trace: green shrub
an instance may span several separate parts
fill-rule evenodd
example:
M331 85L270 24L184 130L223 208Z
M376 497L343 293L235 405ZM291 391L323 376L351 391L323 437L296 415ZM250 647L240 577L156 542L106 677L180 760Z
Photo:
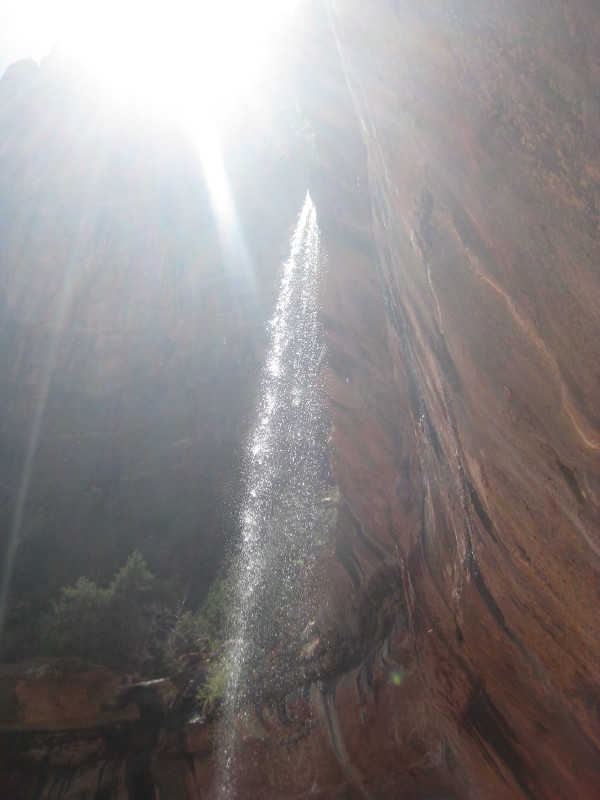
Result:
M107 617L110 601L110 590L100 588L93 582L84 577L80 577L75 585L63 587L59 601L53 603L53 616L43 619L41 639L43 648L51 654L58 655L66 652L84 657L91 657L105 646L108 632L108 621Z
M232 590L230 573L220 572L210 587L208 592L200 606L197 614L198 634L206 647L210 650L217 651L221 649L230 616Z
M221 702L225 692L230 671L230 664L223 656L209 666L205 681L203 685L199 687L196 697L198 706L204 716L213 716Z
M149 676L158 675L174 667L182 655L198 649L219 651L229 607L229 580L221 576L214 582L197 613L184 609L188 591L173 579L167 593L155 581L141 553L136 550L128 558L124 566L119 569L108 587L103 588L85 577L80 577L75 584L64 587L58 600L53 602L53 612L41 619L41 648L45 655L74 655L120 670Z
M135 550L107 588L102 588L88 578L80 577L74 585L63 587L59 600L53 603L53 613L42 620L41 646L44 652L53 655L76 655L118 669L138 672L155 671L157 654L152 638L160 637L162 626L169 624L171 615L163 606L149 601L148 596L154 580L141 553Z

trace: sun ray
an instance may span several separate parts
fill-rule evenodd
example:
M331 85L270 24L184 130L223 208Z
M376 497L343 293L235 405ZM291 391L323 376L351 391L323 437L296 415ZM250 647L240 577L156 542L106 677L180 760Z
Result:
M216 106L246 93L263 65L266 42L284 14L293 11L299 0L258 0L252 4L239 0L192 4L187 0L172 0L160 3L146 0L56 0L51 4L44 0L5 0L0 10L1 44L9 42L11 51L40 61L54 49L79 63L113 93L124 100L131 99L182 124L195 141L207 181L226 268L252 282L254 277L250 257L239 225L222 158L216 122ZM0 634L5 620L13 570L21 534L23 513L35 465L35 457L43 425L47 397L55 366L60 329L68 310L73 286L72 263L63 279L59 303L26 452L6 556L0 579Z

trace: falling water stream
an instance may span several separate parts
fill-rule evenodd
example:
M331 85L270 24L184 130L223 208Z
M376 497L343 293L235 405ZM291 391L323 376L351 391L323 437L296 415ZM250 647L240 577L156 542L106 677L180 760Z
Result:
M314 206L308 194L292 239L289 259L283 264L278 302L270 324L270 347L262 379L261 398L246 458L247 489L241 510L242 546L234 573L236 587L226 662L229 671L218 743L219 753L216 782L218 800L238 798L236 767L244 743L239 731L239 719L248 713L248 704L260 698L264 656L282 643L291 615L297 612L302 590L300 576L310 553L325 537L326 521L322 500L326 489L327 425L323 411L320 380L324 347L319 321L319 289L324 259Z

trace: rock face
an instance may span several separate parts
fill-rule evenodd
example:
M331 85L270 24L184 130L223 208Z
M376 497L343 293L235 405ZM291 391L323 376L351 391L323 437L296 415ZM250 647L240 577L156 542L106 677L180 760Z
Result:
M0 696L2 700L2 716L0 722L0 792L4 798L90 797L135 798L149 797L153 784L150 769L150 759L174 689L170 681L160 680L139 684L101 668L71 659L57 659L0 667Z
M591 54L600 24L599 10L587 3L557 4L549 14L536 3L485 4L447 2L371 4L331 1L328 12L366 153L375 258L370 257L361 221L363 166L345 103L328 68L315 87L336 104L307 106L326 177L312 181L329 251L330 284L325 306L330 346L330 391L335 429L332 462L342 498L339 523L314 620L325 641L342 631L347 668L309 692L305 714L312 722L299 738L289 733L276 775L281 779L292 740L306 775L303 784L324 797L450 796L480 798L592 797L600 792L598 629L600 338L599 290L598 67ZM301 797L300 785L279 786L266 765L279 762L269 748L270 719L240 773L271 776L260 789L245 776L243 796ZM397 623L391 630L377 614L395 587L403 586L403 600L385 610ZM368 632L383 638L363 659L347 642L367 643ZM327 22L318 27L310 46L328 48Z
M393 365L395 425L385 426L391 393L355 390L358 431L374 415L381 440L377 462L340 430L336 443L346 474L337 474L364 541L372 537L383 553L395 553L402 574L410 635L424 695L435 710L429 755L436 750L460 797L591 797L599 792L598 647L598 469L600 388L599 299L598 68L591 54L600 23L597 9L587 3L557 4L548 15L535 3L504 4L394 3L387 7L331 2L331 18L367 152L376 258L388 329L387 340ZM360 484L385 491L379 512L361 503ZM411 740L410 718L390 706L400 744ZM346 262L331 258L336 279L356 291L366 281L353 274L345 283ZM372 547L365 571L377 572L384 557ZM394 796L367 782L365 795ZM350 411L337 409L336 416L348 420Z
M297 91L316 136L311 189L322 223L330 265L323 313L330 349L327 383L333 421L332 464L341 499L330 546L306 591L315 609L306 653L309 682L271 706L247 710L236 722L241 736L239 797L250 798L508 798L588 798L600 796L600 639L599 635L600 503L600 277L600 155L600 71L596 57L600 12L592 2L459 2L455 0L377 3L329 0L326 13L316 4L309 13L304 79ZM196 720L163 732L150 759L155 798L210 798L216 755L211 727Z

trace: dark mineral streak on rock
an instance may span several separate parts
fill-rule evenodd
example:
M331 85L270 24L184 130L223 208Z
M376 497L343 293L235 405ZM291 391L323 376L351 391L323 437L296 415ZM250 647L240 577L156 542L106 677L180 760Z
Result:
M484 749L484 755L493 762L494 756L498 756L512 774L527 798L534 798L538 796L530 787L526 768L518 754L516 737L503 716L495 706L487 694L481 680L473 688L466 708L464 724L466 730L479 739ZM501 771L499 776L503 778Z
M389 483L403 488L391 498L392 532L401 562L411 630L424 682L437 706L447 752L458 752L455 790L462 796L584 797L599 791L598 726L574 695L578 663L585 661L598 688L598 544L597 506L581 480L584 468L598 472L598 337L598 277L590 272L589 252L599 255L596 217L586 210L599 205L596 141L599 119L595 97L600 77L587 49L600 27L599 13L587 3L561 4L536 18L535 4L394 3L393 9L331 0L331 20L367 150L378 276L389 326L388 341L395 372L397 419L409 418L413 429L410 496L420 503L409 510L399 500L408 495L405 476ZM472 749L469 738L485 744L485 755ZM567 724L552 723L556 708ZM341 494L353 495L340 480Z

